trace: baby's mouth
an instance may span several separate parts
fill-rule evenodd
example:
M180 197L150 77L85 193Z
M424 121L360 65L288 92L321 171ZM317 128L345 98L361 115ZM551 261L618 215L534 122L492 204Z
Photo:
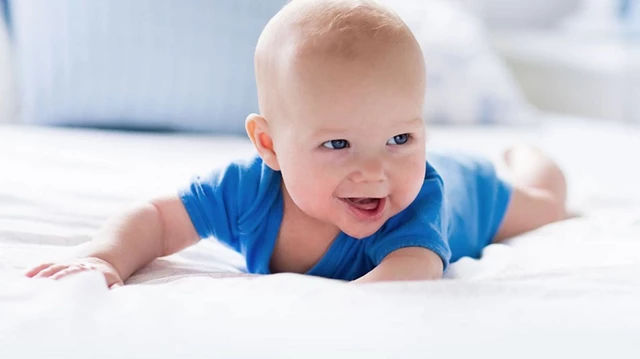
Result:
M380 203L381 199L379 198L358 198L354 197L352 198L344 198L345 202L346 201L351 205L362 210L371 211L375 211L378 207Z
M369 197L345 197L340 199L348 205L349 212L359 220L369 222L378 220L382 218L386 202L386 197L379 198Z

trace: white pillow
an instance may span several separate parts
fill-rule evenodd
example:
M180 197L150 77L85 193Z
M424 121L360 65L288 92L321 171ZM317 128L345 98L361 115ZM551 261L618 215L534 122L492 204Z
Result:
M422 48L425 56L427 69L427 85L425 117L428 121L443 123L469 124L506 123L520 123L529 121L530 109L510 73L491 48L483 24L463 6L459 3L451 0L380 0L397 12L411 29Z
M0 6L0 123L3 123L13 121L15 116L15 102L13 80L13 75L10 64L9 42L3 18L3 11Z

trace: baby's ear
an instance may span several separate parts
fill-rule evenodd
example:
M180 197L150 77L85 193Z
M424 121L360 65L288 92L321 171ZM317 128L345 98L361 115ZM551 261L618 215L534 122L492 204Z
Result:
M256 114L250 114L246 119L245 124L245 128L248 136L266 165L276 171L280 170L276 154L273 147L273 141L269 132L268 123L264 117Z

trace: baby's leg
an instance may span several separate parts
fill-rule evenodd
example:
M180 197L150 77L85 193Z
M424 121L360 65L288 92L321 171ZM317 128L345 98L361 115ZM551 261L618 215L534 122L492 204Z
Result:
M505 151L503 164L496 166L505 172L501 174L513 185L513 190L508 208L502 223L493 241L496 242L537 228L546 224L567 218L565 203L567 190L565 177L557 165L539 150L530 146L517 146Z

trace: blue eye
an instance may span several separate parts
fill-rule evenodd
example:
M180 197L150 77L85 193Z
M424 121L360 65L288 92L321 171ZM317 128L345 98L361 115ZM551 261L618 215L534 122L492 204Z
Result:
M326 148L338 150L342 149L347 148L349 147L349 143L347 140L341 139L337 139L339 140L334 140L328 141L323 143L322 146Z
M405 134L396 135L387 142L387 144L392 145L401 145L407 143L410 137L410 135L405 133Z

